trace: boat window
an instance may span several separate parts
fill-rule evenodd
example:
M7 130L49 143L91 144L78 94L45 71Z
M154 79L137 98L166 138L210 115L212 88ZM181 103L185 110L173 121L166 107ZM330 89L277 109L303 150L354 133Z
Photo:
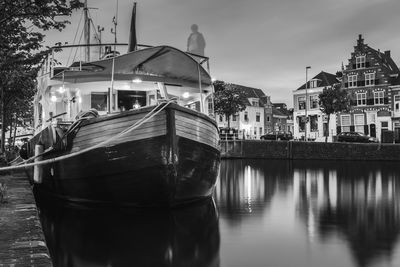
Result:
M105 92L92 92L91 95L91 108L93 108L99 111L107 111L107 93Z
M146 92L144 91L131 91L126 90L122 91L118 91L118 107L120 111L130 110L135 109L137 109L141 107L146 106Z

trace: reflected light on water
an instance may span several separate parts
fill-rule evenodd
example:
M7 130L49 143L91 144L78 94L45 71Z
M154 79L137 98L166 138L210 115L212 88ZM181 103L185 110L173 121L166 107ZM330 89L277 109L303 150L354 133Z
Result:
M250 233L259 231L260 234L251 236L251 241L247 244L252 250L240 252L253 255L254 260L259 262L263 259L281 266L400 266L400 244L399 240L400 230L400 164L379 162L276 161L260 160L222 161L221 173L215 197L224 226L229 228L234 226L242 241ZM293 259L281 257L272 253L279 244L284 248L291 248L288 254L298 255ZM275 224L270 224L278 218L290 219L294 221ZM236 240L234 236L224 237L229 240ZM280 240L276 233L281 233L282 238ZM233 249L228 246L224 249L228 251ZM231 266L237 266L232 259ZM250 245L259 243L259 247ZM296 216L290 216L291 211ZM232 253L230 257L236 258ZM282 235L288 232L288 236Z

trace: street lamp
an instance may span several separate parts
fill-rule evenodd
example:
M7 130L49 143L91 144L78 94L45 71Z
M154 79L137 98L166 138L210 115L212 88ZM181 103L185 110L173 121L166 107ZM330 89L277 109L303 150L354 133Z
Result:
M308 69L311 69L311 66L307 66L306 69L306 75L305 92L305 140L307 143L307 132L308 118L307 114L308 106L308 93L307 89L308 75Z

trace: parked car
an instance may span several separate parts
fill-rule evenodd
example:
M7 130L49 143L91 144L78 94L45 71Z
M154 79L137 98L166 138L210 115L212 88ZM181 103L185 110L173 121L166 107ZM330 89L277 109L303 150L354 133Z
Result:
M338 142L349 142L368 143L374 143L378 142L376 138L368 136L358 132L341 132L338 136L337 138Z
M271 132L261 136L260 139L265 140L292 140L293 138L293 136L291 132L283 132L279 131L281 132Z

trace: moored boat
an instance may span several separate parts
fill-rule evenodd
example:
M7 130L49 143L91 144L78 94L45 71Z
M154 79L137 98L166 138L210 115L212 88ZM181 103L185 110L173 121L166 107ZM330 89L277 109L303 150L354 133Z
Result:
M157 46L132 51L116 57L115 48L111 57L104 56L101 60L74 63L67 67L54 67L54 57L49 57L38 79L38 90L35 100L34 137L29 140L25 157L37 160L33 174L37 189L73 201L112 203L145 206L172 206L210 196L215 184L219 168L220 159L218 129L213 117L212 96L213 91L211 77L202 64L208 64L208 58L195 56L168 46ZM66 48L58 46L53 50Z

